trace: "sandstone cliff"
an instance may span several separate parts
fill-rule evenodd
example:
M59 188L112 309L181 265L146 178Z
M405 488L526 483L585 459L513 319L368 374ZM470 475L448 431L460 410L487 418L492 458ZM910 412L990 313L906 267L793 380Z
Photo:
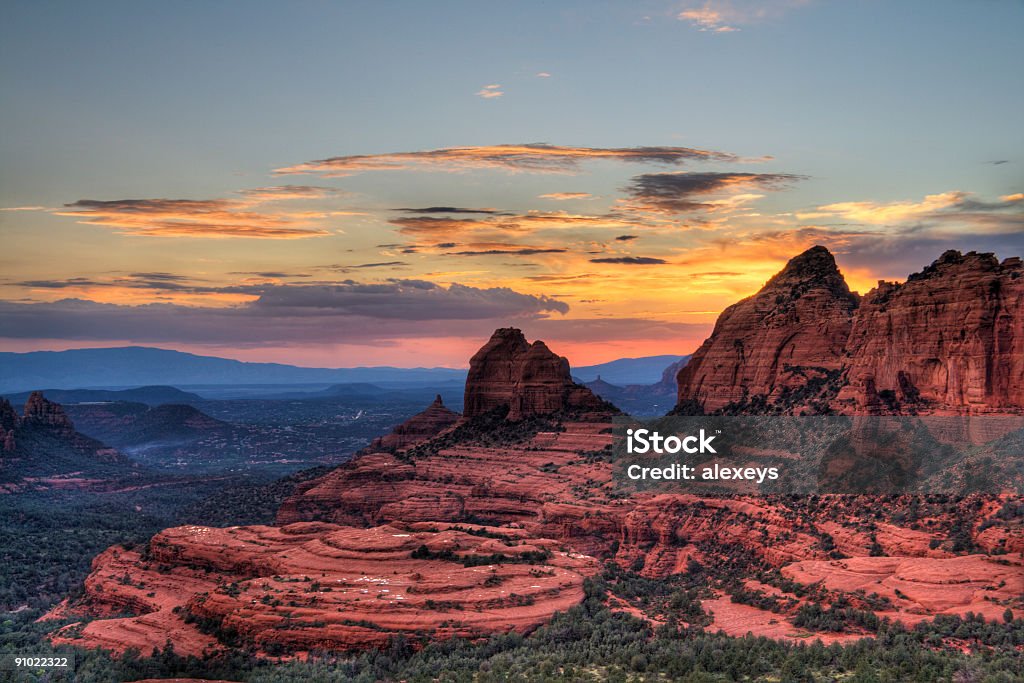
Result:
M607 410L607 406L588 389L573 382L568 361L554 353L541 341L529 343L521 331L514 328L502 328L495 331L491 338L471 359L466 384L464 413L467 418L473 418L499 407L508 407L508 420L517 421L529 416L550 414L568 411L594 411Z
M830 253L823 247L814 247L793 259L756 294L729 307L720 315L713 332L678 374L680 403L691 402L709 411L747 402L756 397L774 403L811 382L825 382L841 369L844 346L850 333L852 314L857 305L857 297L849 290Z
M865 297L855 316L846 349L844 386L838 397L844 408L895 410L911 408L979 412L1018 410L1024 407L1024 269L1019 258L1008 259L1001 264L992 254L947 252L931 265L902 284L882 282Z
M992 254L949 252L902 284L882 282L860 301L847 287L830 253L823 247L815 247L794 258L756 294L727 308L720 316L713 332L678 375L678 411L805 414L835 412L855 414L1018 412L1024 408L1024 271L1019 257L999 263Z

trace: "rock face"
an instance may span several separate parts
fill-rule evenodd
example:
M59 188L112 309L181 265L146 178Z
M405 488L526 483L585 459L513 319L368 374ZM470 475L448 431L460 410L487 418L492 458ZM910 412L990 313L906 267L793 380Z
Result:
M908 407L973 412L1017 410L1024 406L1024 269L1019 258L1008 259L1001 264L992 254L947 252L931 265L902 284L882 282L864 298L857 311L847 345L846 384L838 396L841 401L862 410L897 410Z
M517 421L529 416L550 414L573 410L601 410L605 405L591 391L572 382L568 360L554 353L541 341L529 343L521 331L514 328L502 328L495 331L491 338L471 359L466 384L464 407L465 418L473 418L499 407L508 407L508 419Z
M74 432L74 427L61 405L47 400L41 392L37 391L31 394L27 401L24 409L23 424L30 425L51 427L60 430Z
M794 259L758 293L728 308L720 316L712 334L678 375L678 410L745 412L878 414L1016 412L1024 409L1024 267L1018 257L999 263L992 254L949 252L902 284L881 282L860 301L847 287L828 250L816 246Z
M129 612L137 616L100 619L56 632L55 642L106 647L121 652L132 646L146 653L172 639L177 652L199 656L224 649L218 637L258 652L288 654L320 649L349 651L384 647L395 634L416 638L475 637L497 632L527 631L547 621L555 611L567 609L582 599L584 577L598 571L595 559L563 551L552 541L530 537L522 530L443 524L396 524L358 530L319 522L275 527L256 526L221 529L192 526L164 530L150 541L147 556L115 546L97 557L85 586L89 612L108 617Z
M441 396L437 395L433 403L426 409L410 418L405 422L394 429L391 434L374 439L370 446L371 450L402 451L429 440L457 423L462 415L444 406Z
M729 307L718 317L713 333L678 373L679 403L695 403L707 411L717 410L731 404L738 405L755 397L764 397L771 403L812 380L821 381L840 370L844 346L850 333L852 314L857 305L857 297L849 290L830 253L823 247L814 247L793 259L756 294Z

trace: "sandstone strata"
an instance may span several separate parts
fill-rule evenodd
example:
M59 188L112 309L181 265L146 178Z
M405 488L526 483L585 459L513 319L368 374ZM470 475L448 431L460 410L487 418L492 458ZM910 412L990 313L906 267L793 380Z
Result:
M161 646L169 633L179 652L203 653L235 642L265 654L378 647L396 633L434 638L530 629L582 599L582 579L605 558L651 579L691 571L691 562L724 580L759 572L797 582L820 603L843 599L863 609L882 609L856 591L874 579L880 585L915 577L922 585L943 586L959 574L969 575L970 595L960 589L952 604L921 597L884 606L889 616L906 622L978 607L978 595L994 595L1000 608L1024 606L1016 592L1022 572L1024 532L1013 497L980 496L959 501L890 496L882 506L873 497L829 496L804 500L742 496L718 498L633 491L615 481L610 414L596 411L570 417L574 390L562 374L562 359L513 330L500 330L474 359L466 394L468 419L405 451L374 448L320 478L300 485L279 510L277 527L182 527L157 534L145 554L114 547L96 559L83 601L58 611L54 616L85 611L113 616L128 609L138 616L102 619L57 634L80 645L115 648ZM833 310L852 301L829 273L830 258L818 251L776 281L810 301L792 303L790 315ZM753 613L721 594L706 604L718 627L730 632L744 622L772 637L792 637L791 614ZM834 288L799 285L806 272L825 273ZM836 327L816 326L801 339L831 340ZM794 357L803 350L772 331L768 336ZM748 591L774 596L781 588L748 581ZM923 577L918 570L937 558L944 561L941 573ZM1000 557L965 557L968 548ZM506 407L520 420L508 421L497 408ZM817 363L828 360L820 348L811 354ZM829 572L856 579L826 581ZM786 594L795 604L810 599Z
M115 546L96 558L86 584L88 612L108 618L67 626L56 633L54 642L108 648L121 652L131 647L147 653L171 639L178 654L204 655L223 649L225 641L269 654L298 653L314 649L357 650L384 646L397 633L416 638L474 637L495 632L527 631L583 599L583 578L598 568L594 559L564 550L555 541L533 538L520 530L429 523L389 525L360 529L320 523L306 523L274 527L235 527L224 529L190 526L165 530L151 540L146 555Z
M529 343L521 331L514 328L503 328L495 331L491 338L471 359L466 385L464 413L467 418L476 417L497 408L508 408L508 419L515 421L534 415L544 415L569 411L600 411L608 408L590 390L572 382L568 360L554 353L541 341Z
M857 306L857 298L848 288L828 250L823 247L814 247L793 259L756 294L729 307L719 316L712 334L678 373L679 403L691 402L711 411L759 397L774 401L809 382L826 380L841 369L844 348L852 325L851 317Z
M1002 264L991 254L949 252L902 284L882 282L865 296L854 318L844 363L846 385L840 393L839 400L858 409L932 408L968 412L1012 411L1024 408L1024 269L1019 258L1005 260Z
M1018 257L1000 262L991 254L949 252L902 284L882 282L860 300L849 291L829 251L817 246L796 257L759 292L722 312L712 334L678 375L680 411L882 414L1021 412L1024 408L1024 267Z

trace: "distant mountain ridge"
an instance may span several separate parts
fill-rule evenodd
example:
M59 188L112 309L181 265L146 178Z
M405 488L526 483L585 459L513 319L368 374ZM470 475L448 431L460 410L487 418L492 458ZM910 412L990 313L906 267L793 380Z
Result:
M398 385L435 387L445 383L463 383L466 378L466 370L451 368L402 368L387 366L339 368L309 368L276 363L256 363L149 347L88 348L59 351L39 351L24 353L0 352L0 391L8 395L16 395L42 389L55 396L57 391L75 389L171 388L158 386L215 385L364 384L387 383L393 388ZM667 355L620 359L601 364L574 368L573 375L584 382L593 381L599 375L612 384L652 384L658 382L665 367L679 360L682 356ZM143 402L152 405L171 402L188 403L196 398L122 395L86 397L77 393L72 400L122 400Z
M151 407L141 403L113 402L109 403L87 403L66 405L65 410L75 423L81 433L126 451L155 442L162 442L166 444L184 443L214 434L225 434L231 430L232 425L211 417L192 406L184 404L167 404Z
M155 406L167 404L188 404L205 400L201 396L169 386L142 386L136 388L120 390L90 389L39 389L52 401L62 404L69 404L99 402L132 402ZM32 393L27 391L8 395L9 399L14 402L24 402Z
M0 352L0 391L8 393L28 391L44 387L63 389L90 387L124 387L151 385L349 383L354 382L399 381L417 384L465 378L465 371L447 368L397 368L393 367L309 368L273 363L255 363L148 347L118 347L20 353Z

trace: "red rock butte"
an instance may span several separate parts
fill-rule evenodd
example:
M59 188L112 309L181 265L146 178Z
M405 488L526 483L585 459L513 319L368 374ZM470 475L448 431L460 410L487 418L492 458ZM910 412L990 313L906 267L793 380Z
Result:
M528 342L520 330L513 328L503 328L495 331L489 341L471 358L465 392L464 413L467 418L473 418L500 407L508 407L508 419L515 421L533 415L543 415L576 410L606 410L607 406L588 389L573 382L568 360L552 352L543 341Z
M1000 262L991 254L948 252L904 283L881 282L861 299L849 290L830 252L818 245L794 258L756 294L729 307L720 315L713 332L678 374L679 409L741 413L942 414L1018 413L1024 410L1024 268L1018 256Z

